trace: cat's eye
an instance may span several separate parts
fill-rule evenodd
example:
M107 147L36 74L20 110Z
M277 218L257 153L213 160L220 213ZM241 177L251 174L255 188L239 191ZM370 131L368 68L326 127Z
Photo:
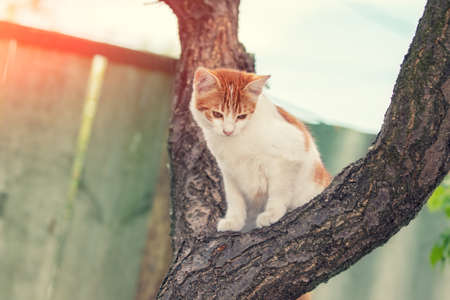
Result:
M222 118L223 116L223 114L219 112L215 111L212 112L212 113L215 118Z
M237 119L242 120L246 118L247 116L247 114L240 114L242 115L238 115L237 118Z

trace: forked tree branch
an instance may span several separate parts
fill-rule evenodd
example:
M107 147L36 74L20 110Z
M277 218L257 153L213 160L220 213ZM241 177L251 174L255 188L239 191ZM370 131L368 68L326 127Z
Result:
M271 226L246 233L216 233L216 220L225 212L220 172L206 146L199 130L193 123L188 109L193 71L200 65L208 67L230 67L253 71L253 62L237 39L237 20L239 0L164 0L178 16L182 53L179 61L169 141L169 150L171 162L173 244L174 248L174 260L160 291L159 299L294 299L344 270L375 248L383 244L403 226L407 225L416 215L434 189L450 169L450 61L449 0L429 0L408 53L405 57L381 131L366 157L346 167L323 193L304 206L288 214L279 222Z

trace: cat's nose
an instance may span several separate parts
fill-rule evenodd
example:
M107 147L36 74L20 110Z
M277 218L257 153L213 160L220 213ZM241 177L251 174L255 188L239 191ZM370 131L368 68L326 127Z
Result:
M223 128L223 133L228 136L230 136L233 132L233 130L229 131L228 131L224 129Z

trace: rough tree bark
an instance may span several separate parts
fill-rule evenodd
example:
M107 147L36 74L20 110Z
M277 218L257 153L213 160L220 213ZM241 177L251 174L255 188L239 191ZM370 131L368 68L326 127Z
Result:
M346 167L323 193L304 206L288 214L279 222L271 226L246 233L216 233L216 221L225 211L220 172L206 147L199 129L193 123L188 108L191 91L192 74L197 66L235 68L253 71L253 60L237 40L238 0L164 0L178 17L182 52L178 67L169 142L169 151L171 163L172 231L174 259L159 294L160 299L294 299L347 268L375 248L383 244L403 226L407 225L416 215L436 186L449 171L450 133L450 63L449 58L450 42L449 23L450 13L448 0L429 0L408 53L405 57L381 131L366 157Z

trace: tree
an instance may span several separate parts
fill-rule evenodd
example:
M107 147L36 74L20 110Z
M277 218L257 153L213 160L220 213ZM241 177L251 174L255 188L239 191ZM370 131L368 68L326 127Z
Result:
M198 66L235 68L254 71L253 59L239 42L237 36L239 0L164 0L177 16L182 51L178 66L169 141L169 152L171 165L172 239L174 259L159 294L159 299L232 299L238 298L273 299L294 299L346 269L375 248L383 244L403 226L407 225L416 215L434 189L448 172L450 167L450 80L448 76L450 72L450 34L449 30L450 8L449 0L429 0L413 41L403 63L395 86L391 104L385 116L384 124L374 143L365 157L345 168L324 192L305 205L289 213L279 222L271 226L246 233L216 233L216 220L225 213L220 172L188 110L193 72Z

